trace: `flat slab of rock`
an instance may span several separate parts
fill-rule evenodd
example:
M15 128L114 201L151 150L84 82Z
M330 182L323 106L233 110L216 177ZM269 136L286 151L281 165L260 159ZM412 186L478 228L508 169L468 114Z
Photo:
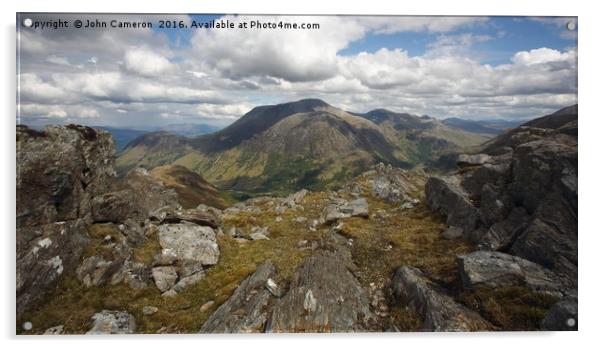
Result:
M368 295L359 282L348 269L348 255L339 252L319 249L302 262L293 275L291 280L290 289L274 306L271 317L266 328L266 332L341 332L362 331L373 314L370 309L370 301Z
M422 331L488 331L493 329L492 325L475 312L458 303L452 298L444 292L444 290L425 276L419 269L407 266L403 266L397 270L392 281L392 289L394 295L399 302L412 308L418 312L423 318Z
M218 261L220 253L216 238L216 234L212 228L207 226L201 226L187 222L173 224L165 224L159 226L159 242L163 249L170 249L182 263L205 265L215 265Z
M326 208L323 213L323 218L326 223L331 223L340 219L352 217L356 216L361 217L369 217L369 206L367 200L364 198L360 198L347 202L345 201L331 205Z
M94 314L91 319L93 320L93 327L85 334L134 334L136 327L135 318L127 312L123 311L116 311L104 310Z
M548 293L555 295L562 296L563 292L563 281L551 271L539 265L525 259L515 256L499 252L491 251L477 251L469 254L463 255L457 257L461 277L464 285L467 289L472 289L479 285L487 285L493 287L515 285L524 285L535 291Z
M208 226L214 228L219 228L222 224L221 212L214 208L207 207L204 209L190 209L178 210L167 212L163 222L172 223L177 223L183 221L190 222L202 226Z
M272 296L266 286L268 279L275 274L276 270L274 265L268 260L261 264L254 273L241 282L230 298L217 309L206 321L201 328L200 332L205 333L239 333L262 332L267 320L267 309L268 301Z

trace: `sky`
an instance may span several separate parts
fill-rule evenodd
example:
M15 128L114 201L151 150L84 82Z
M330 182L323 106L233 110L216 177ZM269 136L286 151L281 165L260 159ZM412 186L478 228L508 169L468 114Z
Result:
M73 123L131 128L144 128L183 123L209 124L223 127L233 122L256 106L294 101L305 98L319 98L336 107L358 113L378 108L440 118L457 117L468 119L528 119L544 115L577 102L577 30L568 30L567 23L577 24L577 18L556 17L278 16L224 15L196 15L22 14L18 22L28 17L35 23L67 19L69 28L34 28L17 25L18 122L32 126ZM319 29L277 29L238 28L238 24L254 22L319 24ZM214 29L192 28L193 23L205 23L212 20L235 23L235 29ZM125 22L151 22L152 28L123 29L110 27L110 20ZM75 28L73 24L76 19L108 22L108 28ZM188 28L159 28L160 20L180 22Z

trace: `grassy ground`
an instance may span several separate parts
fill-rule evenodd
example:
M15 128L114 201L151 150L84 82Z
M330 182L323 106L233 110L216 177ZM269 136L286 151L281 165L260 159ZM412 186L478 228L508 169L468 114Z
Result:
M136 316L138 332L143 333L167 332L196 333L210 314L231 295L241 281L255 270L260 263L270 258L278 269L277 282L286 289L288 279L298 264L312 251L298 247L300 240L317 241L327 233L330 227L324 226L314 233L307 227L312 219L317 219L327 204L329 192L315 192L307 195L300 210L289 209L284 214L276 214L273 209L274 204L267 203L261 206L261 213L242 212L224 219L224 232L234 225L248 234L253 226L268 226L270 240L239 242L226 235L218 237L221 254L218 264L208 269L204 279L171 298L164 298L152 283L147 289L135 291L124 285L94 287L86 289L73 275L66 275L55 290L49 293L44 304L18 318L18 328L24 320L33 322L33 333L40 333L51 326L64 325L66 333L84 333L89 328L91 315L103 309L124 309ZM439 237L445 226L442 218L433 214L422 203L413 209L401 210L395 205L367 196L370 208L370 218L352 218L344 220L340 233L353 240L351 251L358 270L354 273L367 289L373 284L386 288L395 270L402 265L411 265L421 269L463 303L479 312L500 329L513 330L533 330L555 299L533 293L522 287L491 289L478 289L474 292L462 291L456 264L456 255L472 251L472 246L460 240L451 241ZM414 331L420 329L421 319L412 310L392 304L390 315L374 328L381 329L392 323L401 331ZM108 234L117 239L122 238L113 224L97 224L90 229L91 243L85 252L86 256L103 252L102 239ZM133 251L133 260L149 263L160 249L157 233L150 233L147 241ZM150 316L142 315L142 308L147 305L157 307L160 311ZM203 313L199 308L210 300L216 303ZM292 220L301 215L308 220L301 223ZM276 222L278 215L283 220Z

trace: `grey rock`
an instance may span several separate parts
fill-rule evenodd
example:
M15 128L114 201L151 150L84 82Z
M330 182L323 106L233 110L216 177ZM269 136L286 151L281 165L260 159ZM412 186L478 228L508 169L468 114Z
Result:
M360 331L365 330L368 322L375 315L371 312L369 298L366 292L358 281L349 270L351 260L349 252L333 235L332 244L333 250L318 249L310 256L303 261L292 276L288 292L274 305L272 313L266 328L266 332L321 332L326 331L339 332Z
M128 217L134 213L136 209L131 200L132 192L130 189L123 189L123 190L106 193L106 194L94 197L91 204L92 219L96 222L108 222L119 223L125 221Z
M201 332L208 333L232 333L255 332L262 332L266 323L268 314L267 307L271 294L265 285L268 279L275 274L276 270L273 264L268 260L261 264L254 273L241 282L230 298L215 311L206 321L201 328Z
M529 216L524 208L519 207L513 209L505 220L494 224L490 226L480 239L478 245L478 249L483 250L504 251L509 249L519 235L525 230L528 225L530 217Z
M542 321L540 326L542 330L553 331L578 331L578 303L577 298L573 296L569 296L557 302L550 310L546 316Z
M486 154L477 154L473 155L465 154L460 154L458 157L457 161L458 165L481 165L486 163L490 161L492 157Z
M124 179L124 183L131 193L130 200L137 214L142 221L148 217L154 212L160 209L176 210L180 207L177 194L175 190L166 187L163 182L155 178L144 168L136 168L127 173Z
M166 224L159 226L159 241L162 248L172 250L177 256L178 260L188 263L193 263L203 265L213 265L217 263L220 254L214 230L206 226L201 226L187 222L175 224Z
M209 301L205 303L199 308L200 312L205 312L211 308L215 303L215 301Z
M152 268L152 275L156 285L158 289L162 292L169 290L174 286L178 278L177 270L176 267L170 266L160 266Z
M205 277L205 272L203 271L198 271L198 272L191 275L186 276L180 279L172 288L174 291L179 292L189 286L197 283Z
M167 212L166 217L161 221L164 223L178 223L184 221L190 222L202 226L208 226L212 228L219 228L222 224L222 220L221 211L214 208L207 207L204 209L194 209L178 210Z
M327 206L323 212L323 218L325 223L331 223L337 221L338 219L342 219L356 216L361 217L369 217L369 206L367 200L364 198L360 198L348 202L343 200L336 202L333 205Z
M403 266L397 270L392 281L392 291L396 299L402 304L411 307L421 315L422 319L422 331L488 331L493 329L493 326L482 318L475 312L454 301L444 290L426 277L419 269L407 266Z
M73 272L81 260L83 246L87 243L86 228L92 221L92 202L94 198L112 190L115 182L114 158L115 146L109 133L82 126L46 126L43 131L34 130L20 124L16 130L16 154L18 161L16 180L17 300L17 315L21 314L41 299L46 291L54 286L64 272Z
M46 329L43 334L46 335L59 335L63 334L64 330L64 326L63 325L59 325Z
M472 231L478 227L478 210L472 203L468 195L459 184L459 177L453 177L445 178L429 177L425 188L427 203L430 208L441 213L447 217L446 221L448 225L459 227L463 229L465 233Z
M117 311L103 310L103 311L96 313L92 316L93 324L91 329L85 334L133 334L136 329L136 325L135 318L127 312L123 311Z
M97 255L86 258L76 270L76 277L87 287L102 285L106 284L113 274L117 272L122 264L118 261L107 261L101 256L95 256Z
M170 266L174 264L178 260L178 256L173 250L168 248L163 248L161 252L154 256L153 265L158 266Z
M565 289L563 289L563 282L556 274L545 268L530 261L518 257L503 253L492 251L477 251L465 255L461 255L457 257L460 273L464 286L469 289L473 289L477 286L484 285L495 287L514 285L524 285L534 291L547 293L558 296L562 296Z

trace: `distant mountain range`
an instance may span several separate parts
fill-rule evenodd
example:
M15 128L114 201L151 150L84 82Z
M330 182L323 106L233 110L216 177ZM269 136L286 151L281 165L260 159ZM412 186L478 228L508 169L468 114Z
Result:
M144 128L142 129L137 129L103 126L96 126L95 128L103 129L111 133L115 141L118 150L121 150L130 142L144 134L160 131L168 132L179 135L188 137L206 134L214 132L220 129L219 127L205 124L172 124L164 126Z
M447 126L465 130L469 132L481 134L495 135L499 134L508 129L516 127L525 121L523 120L469 120L458 118L448 118L441 121Z
M339 183L364 171L377 162L390 163L397 167L410 168L421 164L443 152L481 144L491 136L468 132L462 129L451 127L433 118L396 113L381 108L364 114L353 114L337 108L317 99L305 99L296 102L256 107L228 127L211 134L192 137L187 137L163 131L145 134L130 142L123 150L117 161L118 172L123 173L137 165L151 169L158 166L169 164L181 165L199 174L219 188L254 193L285 193L301 188L320 189L335 186Z

